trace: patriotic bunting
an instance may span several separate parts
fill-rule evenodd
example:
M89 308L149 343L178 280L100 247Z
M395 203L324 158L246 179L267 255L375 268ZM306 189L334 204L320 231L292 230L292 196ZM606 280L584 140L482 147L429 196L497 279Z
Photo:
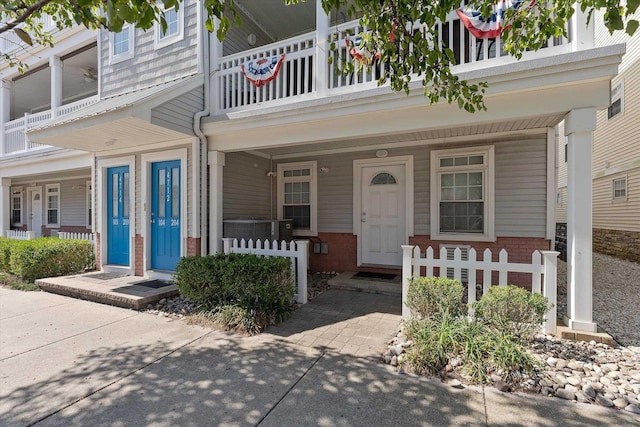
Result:
M269 58L261 58L256 60L252 60L242 64L241 67L241 71L249 81L257 87L261 87L276 78L280 69L282 63L284 59L285 55L276 55Z
M491 15L487 18L483 17L478 11L467 9L459 9L456 11L461 20L469 32L477 38L483 39L488 38L495 38L500 35L504 27L504 14L507 9L519 9L525 2L521 0L504 0L494 3ZM530 1L527 7L529 7L535 3L535 1Z

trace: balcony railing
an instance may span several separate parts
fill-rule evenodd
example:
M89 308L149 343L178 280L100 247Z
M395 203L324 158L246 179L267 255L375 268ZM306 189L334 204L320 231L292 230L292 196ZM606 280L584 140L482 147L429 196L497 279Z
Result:
M0 36L0 53L5 54L9 54L19 50L28 48L28 45L21 40L13 31L9 31ZM54 33L58 31L55 21L48 15L44 15L36 20L36 23L42 23L44 32Z
M300 100L370 89L375 87L385 64L375 64L370 68L359 66L349 52L349 44L353 36L368 31L355 20L331 28L329 42L335 44L335 49L329 52L330 60L325 67L316 65L316 31L246 51L219 58L219 70L214 76L216 98L214 102L215 115L286 103L291 100ZM500 37L489 39L478 39L469 32L461 22L457 14L451 13L446 21L438 24L438 45L440 49L448 47L453 50L457 65L452 69L455 73L517 61L505 53ZM241 65L247 61L268 58L285 53L285 58L279 73L275 79L261 87L256 87L242 75ZM551 38L540 51L527 53L525 57L550 56L568 52L571 46L566 38ZM350 74L343 74L339 68L345 63L353 63L355 71ZM319 92L317 82L327 82L327 89ZM413 31L424 31L418 25ZM317 77L316 73L327 73Z
M25 133L29 130L46 124L52 120L52 109L34 114L25 114L24 117L5 123L4 128L4 150L0 150L0 153L4 155L14 154L31 150L35 150L50 147L46 145L34 143L28 140ZM60 117L83 108L98 101L98 96L94 96L55 108L55 117Z

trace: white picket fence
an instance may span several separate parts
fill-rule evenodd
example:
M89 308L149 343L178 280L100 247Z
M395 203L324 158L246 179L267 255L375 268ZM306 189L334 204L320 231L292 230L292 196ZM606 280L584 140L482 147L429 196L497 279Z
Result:
M34 231L12 230L6 230L5 233L5 237L12 239L23 240L28 240L35 239L35 233Z
M454 279L461 280L463 268L468 270L468 299L469 309L476 298L476 275L478 271L482 272L483 295L487 293L492 285L492 272L498 272L498 286L507 286L507 274L511 272L532 274L532 292L542 293L554 307L545 315L544 333L556 333L557 303L556 299L557 281L557 257L559 253L555 251L534 251L530 263L508 263L508 252L503 248L499 253L499 258L498 262L492 261L492 251L486 249L481 260L477 259L477 254L474 248L468 251L468 260L462 260L462 251L458 248L454 249L454 259L447 259L447 248L441 248L439 258L434 258L434 250L430 247L422 254L420 247L411 245L402 245L403 251L402 286L402 315L404 319L410 315L410 311L406 304L407 295L410 277L417 277L421 275L421 269L425 269L425 277L434 277L434 268L439 268L438 277L447 277L447 268L453 269Z
M58 234L58 238L63 239L71 239L84 240L89 241L95 245L95 239L96 241L95 233L88 233L68 232L59 232Z
M301 304L305 304L308 302L307 293L307 281L309 240L296 240L288 243L284 241L281 242L265 240L256 240L255 242L251 239L247 241L243 239L239 241L233 238L223 238L223 253L229 253L252 254L264 256L278 256L290 258L292 271L297 283L297 290L296 301Z

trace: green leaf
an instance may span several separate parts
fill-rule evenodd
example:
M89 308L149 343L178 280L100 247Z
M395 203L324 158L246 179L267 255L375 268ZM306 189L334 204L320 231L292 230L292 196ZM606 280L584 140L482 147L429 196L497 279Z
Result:
M637 20L631 20L627 23L626 32L629 36L633 36L634 34L637 30L640 24Z
M14 28L13 30L18 37L25 43L32 47L33 43L33 42L30 35L22 29L20 28Z
M640 5L640 0L627 0L627 9L626 16L630 16L632 14L637 10Z

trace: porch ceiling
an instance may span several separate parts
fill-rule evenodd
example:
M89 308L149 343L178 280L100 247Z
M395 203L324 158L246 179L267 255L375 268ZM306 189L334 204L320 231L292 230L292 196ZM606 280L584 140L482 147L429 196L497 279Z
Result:
M324 142L320 149L317 144L311 144L277 147L256 151L275 159L279 158L299 156L312 152L316 152L320 150L329 152L352 151L358 151L362 149L387 149L395 147L411 145L418 142L437 143L442 143L468 140L469 137L487 135L491 134L493 139L504 138L511 138L520 134L530 134L532 130L538 129L541 133L543 129L555 126L564 118L564 114L554 114L545 116L539 116L532 118L495 122L450 128L433 129L423 131L393 134L362 138L356 138L345 140Z
M27 135L30 141L55 146L93 152L101 152L181 139L192 136L151 123L151 110L202 84L202 79L197 76L178 80L102 100L83 109L61 117L47 124L29 131Z
M241 12L249 16L245 17L254 21L268 33L275 41L284 39L294 35L304 33L315 29L315 19L316 1L307 1L301 2L295 5L286 6L282 0L235 0Z

